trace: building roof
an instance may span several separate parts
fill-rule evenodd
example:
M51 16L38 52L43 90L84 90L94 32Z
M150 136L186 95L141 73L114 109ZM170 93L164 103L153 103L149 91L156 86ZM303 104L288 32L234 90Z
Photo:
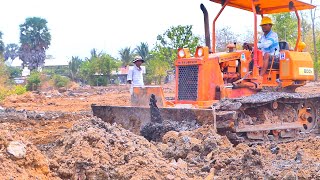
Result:
M64 66L69 64L67 63L69 63L67 59L59 59L55 58L53 59L46 59L45 61L45 65L43 66ZM22 60L21 60L18 58L14 59L13 61L10 59L6 61L6 64L10 66L18 67L22 65Z

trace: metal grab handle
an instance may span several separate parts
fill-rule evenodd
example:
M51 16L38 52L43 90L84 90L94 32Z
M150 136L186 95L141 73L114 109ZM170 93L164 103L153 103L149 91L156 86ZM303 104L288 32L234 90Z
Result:
M274 61L276 50L277 52L277 48L275 48L275 51L273 56L272 59L271 65L269 71L268 78L269 80L270 76L272 69Z

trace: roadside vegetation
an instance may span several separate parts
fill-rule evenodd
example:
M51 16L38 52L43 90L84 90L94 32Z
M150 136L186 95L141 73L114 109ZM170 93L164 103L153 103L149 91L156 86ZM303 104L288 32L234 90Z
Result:
M14 94L21 94L27 91L33 91L38 90L41 85L49 83L53 88L68 88L71 82L75 82L95 86L104 86L110 84L119 84L118 79L114 76L121 67L124 68L131 65L132 60L134 56L138 55L145 59L146 72L145 77L146 84L161 84L165 82L168 74L174 74L174 61L177 56L177 49L181 47L188 47L192 55L198 45L204 45L204 37L194 34L192 25L179 25L170 27L165 31L160 33L155 39L155 43L153 47L149 46L146 42L139 42L136 47L124 47L119 50L119 58L113 57L104 50L99 50L93 47L90 51L90 56L82 59L78 56L72 56L67 67L63 67L47 69L43 67L47 58L46 51L50 46L52 37L47 25L46 19L35 17L26 18L25 22L19 25L20 31L20 44L6 43L1 40L3 35L0 31L0 100L9 95ZM319 73L320 39L320 26L316 19L316 9L309 12L304 12L299 15L302 17L302 41L308 45L305 51L310 52L314 61L316 73ZM297 21L294 13L282 13L271 16L275 24L273 30L278 33L280 41L287 41L290 45L290 47L294 47L296 38ZM240 34L235 33L230 27L221 27L217 30L216 37L217 51L225 51L227 44L236 42L239 49L244 42L253 42L253 32L250 30ZM18 57L23 61L22 66L29 69L31 73L26 79L26 83L17 86L13 78L21 77L22 68L7 66L6 61L14 59Z

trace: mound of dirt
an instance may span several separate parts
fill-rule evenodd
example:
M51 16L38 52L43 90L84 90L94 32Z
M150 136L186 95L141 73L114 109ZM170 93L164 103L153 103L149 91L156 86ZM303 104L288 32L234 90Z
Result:
M234 147L225 136L221 136L215 133L213 129L209 126L204 126L192 131L183 131L179 132L171 131L166 133L163 137L161 143L155 143L158 148L168 160L175 164L182 165L186 169L187 175L198 174L203 178L209 175L207 173L212 173L216 179L305 179L320 179L320 163L316 163L320 161L320 138L312 137L300 141L278 144L273 144L269 143L250 147L245 144L240 144Z
M41 95L30 92L28 92L21 95L11 95L5 99L3 103L5 104L6 103L36 103L41 103L43 101L44 97Z
M46 157L32 144L23 138L18 136L11 132L2 130L0 133L0 160L1 164L0 169L0 179L58 179L53 177L50 171L49 167L49 163Z
M216 154L220 154L220 153L233 148L232 145L226 137L216 134L212 126L203 126L199 128L192 131L180 131L182 132L171 131L165 134L162 139L162 143L157 143L157 146L162 153L163 153L164 157L170 160L174 163L180 164L184 164L188 175L197 174L204 178L208 176L208 173L213 172L216 160L211 157Z
M165 159L160 151L151 143L142 137L134 134L124 129L117 125L111 125L96 118L88 118L81 120L68 130L62 139L58 140L53 147L48 148L47 154L50 160L50 169L57 176L63 179L130 179L181 179L198 178L196 174L187 176L182 167L171 164Z
M232 178L265 179L319 179L320 175L320 165L313 162L319 162L320 154L319 148L320 142L319 138L310 138L302 141L280 144L268 144L251 147L241 144L234 148L232 148L227 151L212 156L212 159L216 160L214 165L216 177Z

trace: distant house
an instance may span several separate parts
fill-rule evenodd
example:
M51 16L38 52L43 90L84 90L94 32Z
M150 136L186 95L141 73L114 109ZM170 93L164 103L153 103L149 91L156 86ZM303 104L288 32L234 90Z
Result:
M44 65L45 67L56 66L68 66L69 61L67 59L63 59L54 58L50 59L45 59L45 65ZM19 58L15 58L17 59L11 60L11 59L6 61L6 64L10 66L17 67L21 67L22 63L22 59L21 61Z
M61 59L53 58L51 59L46 59L45 61L44 68L43 66L42 70L49 70L57 74L64 75L68 75L68 60L64 59ZM17 58L13 60L8 60L7 59L6 64L13 67L17 67L22 69L22 60L21 60L18 58ZM28 74L27 74L23 73L23 76L30 75ZM26 68L24 68L25 73L26 72Z
M129 69L131 69L134 67L132 66L128 66L124 67L121 67L116 70L112 71L112 73L111 74L118 80L119 84L126 84L127 80L127 75L129 71ZM145 66L141 66L143 73L144 74L146 74L146 68Z

